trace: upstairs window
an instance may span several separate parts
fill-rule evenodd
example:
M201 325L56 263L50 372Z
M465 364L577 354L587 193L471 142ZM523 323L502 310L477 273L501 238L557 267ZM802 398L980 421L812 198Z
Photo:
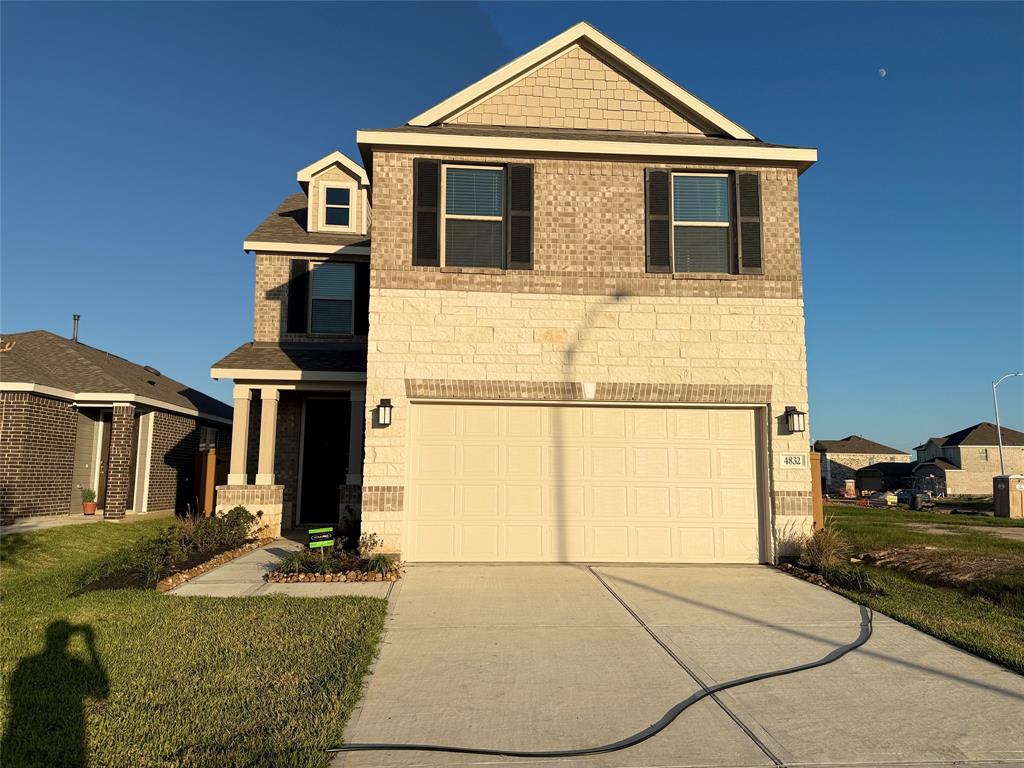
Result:
M323 187L324 201L323 224L328 227L347 229L351 227L352 219L352 191L351 187L333 186L327 186Z
M728 273L732 271L731 245L733 236L731 219L730 180L729 174L700 174L678 173L673 175L673 194L672 205L673 237L672 241L674 272Z
M354 268L352 264L325 263L314 266L311 271L310 312L310 330L312 334L353 335Z
M446 166L442 167L442 187L443 213L441 220L442 266L504 268L504 201L505 173L503 167L481 166Z

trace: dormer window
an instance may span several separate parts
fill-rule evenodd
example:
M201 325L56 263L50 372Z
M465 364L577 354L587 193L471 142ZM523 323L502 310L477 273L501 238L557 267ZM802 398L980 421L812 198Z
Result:
M323 225L328 228L349 230L352 226L353 216L353 189L349 186L325 185L323 189Z

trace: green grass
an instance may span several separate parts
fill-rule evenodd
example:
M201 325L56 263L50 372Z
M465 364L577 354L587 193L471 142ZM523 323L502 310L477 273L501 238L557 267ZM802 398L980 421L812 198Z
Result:
M991 526L1000 524L1009 525L1011 521L897 510L831 506L826 508L826 522L843 534L857 553L915 545L936 547L936 556L963 562L983 558L993 558L1011 564L1012 571L996 578L985 579L957 588L936 584L933 580L890 568L863 566L884 595L869 595L843 588L836 591L853 600L983 657L1024 674L1024 544L992 535ZM908 527L905 523L922 523L936 527L948 526L949 534L936 534Z
M169 596L150 591L94 591L72 597L90 563L106 553L154 537L167 523L166 519L123 524L73 526L5 536L0 544L0 649L0 713L4 721L3 767L24 765L183 766L325 766L329 761L325 749L340 742L344 725L358 700L362 680L376 652L386 610L385 601L368 598L295 599L281 596L227 599ZM94 637L95 660L89 650L88 635ZM55 642L46 648L47 629Z
M994 500L990 497L964 497L949 496L936 500L942 506L954 507L962 509L981 510L985 510L990 511L994 510Z

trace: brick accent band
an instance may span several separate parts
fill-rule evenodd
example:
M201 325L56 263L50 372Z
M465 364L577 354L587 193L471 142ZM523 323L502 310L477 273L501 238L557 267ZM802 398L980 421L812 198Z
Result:
M253 507L262 504L283 504L284 485L261 486L253 485L225 485L216 487L218 506L235 506L239 505L246 506L252 512L259 511Z
M363 486L362 503L362 508L364 515L368 512L380 512L401 511L404 507L404 486Z
M813 499L810 491L795 491L777 490L772 492L776 516L812 516Z
M408 398L454 399L567 401L587 401L582 382L544 381L405 379L406 393ZM622 383L598 382L593 400L608 402L626 402L724 404L769 403L771 398L772 385L689 384Z

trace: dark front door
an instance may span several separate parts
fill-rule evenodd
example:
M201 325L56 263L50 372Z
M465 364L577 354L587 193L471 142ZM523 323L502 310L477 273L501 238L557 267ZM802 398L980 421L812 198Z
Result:
M319 523L337 524L339 520L339 486L345 483L348 464L350 429L350 401L346 399L309 398L305 400L304 414L302 468L299 524L308 525Z

